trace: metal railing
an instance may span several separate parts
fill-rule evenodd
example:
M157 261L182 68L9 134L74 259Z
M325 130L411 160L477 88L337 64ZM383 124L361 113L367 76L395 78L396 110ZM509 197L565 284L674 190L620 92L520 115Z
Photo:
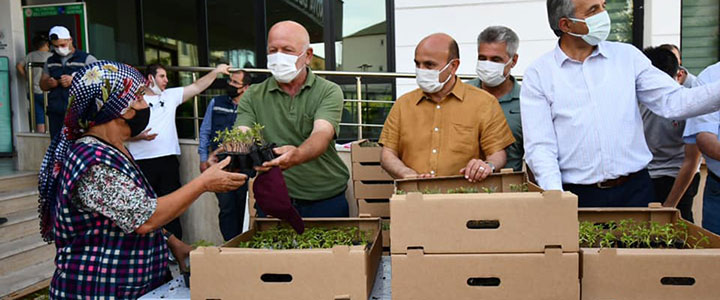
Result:
M30 103L30 132L35 133L36 129L35 100L34 86L33 77L33 68L44 67L45 63L29 62L26 65L26 74L28 86L28 92ZM43 106L46 110L48 103L47 92L43 92ZM46 125L45 132L49 134L49 119L46 114L44 114L45 124Z
M314 70L313 73L320 76L341 77L355 78L355 87L356 97L353 99L344 99L344 103L351 103L357 106L356 123L339 123L340 126L357 128L357 139L364 139L363 130L364 127L371 127L382 128L383 124L364 123L363 118L363 109L365 105L372 103L388 104L392 104L396 101L390 100L379 100L363 99L363 78L382 78L391 79L406 78L410 79L415 77L415 73L373 72L359 72ZM199 73L206 73L215 69L211 67L191 67L167 66L166 71L183 72L189 72L194 83L197 79ZM195 138L197 140L199 136L200 121L199 102L199 94L193 98L192 108L193 114L192 118ZM250 74L270 74L269 69L241 68L231 68L230 71L235 72L242 70ZM34 93L30 92L31 128L31 132L35 132L35 100ZM32 67L42 67L44 63L31 63L27 63L27 75L30 89L32 89ZM475 75L457 75L460 79L464 80L477 78ZM44 106L47 107L47 92L44 92ZM187 117L177 117L177 119L187 119ZM46 125L49 122L46 115ZM396 95L390 95L394 99Z

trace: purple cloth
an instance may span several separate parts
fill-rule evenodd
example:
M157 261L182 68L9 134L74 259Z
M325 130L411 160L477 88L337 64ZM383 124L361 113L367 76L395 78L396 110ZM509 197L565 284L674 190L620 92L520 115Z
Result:
M304 224L301 217L298 212L292 204L288 189L281 171L279 167L273 167L269 171L259 174L255 180L253 186L254 197L259 208L268 215L279 218L289 223L299 235L304 232Z

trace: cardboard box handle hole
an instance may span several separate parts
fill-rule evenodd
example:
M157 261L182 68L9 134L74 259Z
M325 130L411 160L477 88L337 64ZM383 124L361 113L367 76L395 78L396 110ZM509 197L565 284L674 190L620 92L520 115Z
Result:
M499 287L501 283L500 279L496 277L472 277L467 279L467 283L469 286L490 287Z
M260 278L262 282L267 283L287 283L292 282L292 276L289 274L282 274L264 273L266 274L262 274Z
M695 279L691 277L665 277L661 278L661 285L678 286L691 286L695 284Z
M469 229L497 229L501 226L499 220L471 220L467 221L466 226Z

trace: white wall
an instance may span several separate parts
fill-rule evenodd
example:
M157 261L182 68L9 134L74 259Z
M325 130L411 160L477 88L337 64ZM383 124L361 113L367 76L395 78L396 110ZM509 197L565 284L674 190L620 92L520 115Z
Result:
M395 0L396 71L414 73L413 59L415 46L423 37L436 32L444 32L455 38L459 45L461 62L458 74L474 74L476 55L476 37L485 28L492 25L503 25L511 28L520 36L519 59L518 64L512 71L512 75L522 75L530 63L554 47L557 39L547 23L546 0ZM644 42L646 46L673 43L679 45L680 39L680 12L681 0L645 0L645 15ZM397 92L398 96L417 87L413 79L398 80Z
M681 0L645 0L645 8L644 47L655 46L668 43L680 46L681 20Z

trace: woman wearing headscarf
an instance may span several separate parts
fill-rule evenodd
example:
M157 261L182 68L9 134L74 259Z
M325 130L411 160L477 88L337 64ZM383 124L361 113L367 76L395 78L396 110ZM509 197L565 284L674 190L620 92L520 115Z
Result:
M62 133L54 139L45 156L40 173L40 201L41 233L45 240L56 244L56 269L50 285L50 298L137 298L163 284L167 276L168 244L160 228L181 214L205 191L222 192L236 189L245 183L247 176L222 171L229 158L209 169L174 193L158 198L124 146L124 142L143 131L149 120L150 109L144 99L144 78L138 71L127 65L108 61L100 61L89 65L75 75L70 90L70 99Z

